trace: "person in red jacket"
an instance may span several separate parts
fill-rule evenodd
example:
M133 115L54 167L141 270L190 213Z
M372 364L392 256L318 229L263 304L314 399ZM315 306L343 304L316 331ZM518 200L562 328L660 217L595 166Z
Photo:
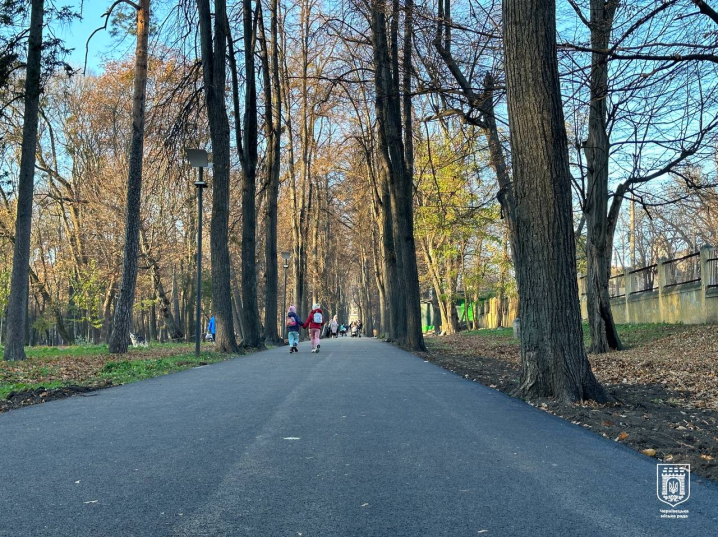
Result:
M312 350L312 353L319 352L320 347L319 343L321 330L324 323L324 317L320 304L314 304L310 313L306 321L303 325L303 329L309 327Z

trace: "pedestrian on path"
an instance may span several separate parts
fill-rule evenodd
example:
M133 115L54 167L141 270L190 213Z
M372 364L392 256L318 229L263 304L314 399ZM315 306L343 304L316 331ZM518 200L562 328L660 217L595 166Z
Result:
M337 317L335 314L330 324L331 333L331 337L336 338L338 337L338 326L339 328Z
M296 307L292 305L288 309L286 320L287 332L290 349L289 353L298 352L299 333L299 329L302 324L301 319L296 312Z
M207 331L205 338L206 341L210 341L214 343L215 342L216 328L215 316L213 314L209 320Z
M320 346L320 336L321 330L324 324L324 319L322 310L320 304L314 304L310 313L306 321L303 325L304 329L309 328L312 349L312 353L319 352Z

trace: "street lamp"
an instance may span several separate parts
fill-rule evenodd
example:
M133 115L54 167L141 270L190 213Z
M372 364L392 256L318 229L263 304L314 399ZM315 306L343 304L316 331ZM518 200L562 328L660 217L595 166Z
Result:
M287 261L291 258L291 253L287 251L282 251L281 255L283 259L284 277L284 300L283 298L284 306L284 315L286 315L286 299L287 277L287 270L289 266L289 262ZM282 323L284 324L283 333L283 338L287 338L286 329L286 323Z
M195 334L195 354L198 358L200 354L201 330L201 309L202 263L202 216L203 190L207 185L203 179L203 169L208 166L208 152L202 149L185 149L186 157L189 161L192 167L199 168L199 173L198 180L194 183L198 190L198 226L197 249L197 296Z

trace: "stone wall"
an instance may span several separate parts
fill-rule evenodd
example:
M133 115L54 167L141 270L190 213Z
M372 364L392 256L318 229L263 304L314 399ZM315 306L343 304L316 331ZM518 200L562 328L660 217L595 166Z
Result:
M646 273L652 268L626 269L624 273L612 278L612 290L617 296L610 299L614 320L618 324L661 323L718 324L718 260L716 250L709 246L703 246L696 258L696 265L699 269L699 275L689 275L686 279L698 281L684 281L677 276L676 263L681 261L661 259L654 268L655 273L646 278ZM492 298L476 304L468 318L476 317L478 328L510 328L518 315L518 298L504 299ZM422 303L423 331L434 330L434 322L440 322L432 312L431 303ZM579 287L582 319L587 320L587 306L584 277L579 277Z
M714 248L705 245L699 252L699 262L700 272L697 276L698 281L681 281L675 277L675 260L660 259L656 267L657 277L656 287L646 288L639 277L646 269L626 270L623 275L616 276L615 288L625 290L622 295L610 299L614 320L618 324L659 323L676 323L693 324L718 323L718 280L716 254ZM587 319L587 309L584 277L579 277L582 317ZM689 280L697 279L689 275Z

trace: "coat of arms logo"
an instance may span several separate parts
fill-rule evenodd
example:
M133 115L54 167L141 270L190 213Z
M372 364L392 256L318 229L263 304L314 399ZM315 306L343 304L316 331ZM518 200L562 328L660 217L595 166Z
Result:
M659 500L673 507L688 500L690 496L690 464L684 464L672 465L664 464L657 464L657 496Z

